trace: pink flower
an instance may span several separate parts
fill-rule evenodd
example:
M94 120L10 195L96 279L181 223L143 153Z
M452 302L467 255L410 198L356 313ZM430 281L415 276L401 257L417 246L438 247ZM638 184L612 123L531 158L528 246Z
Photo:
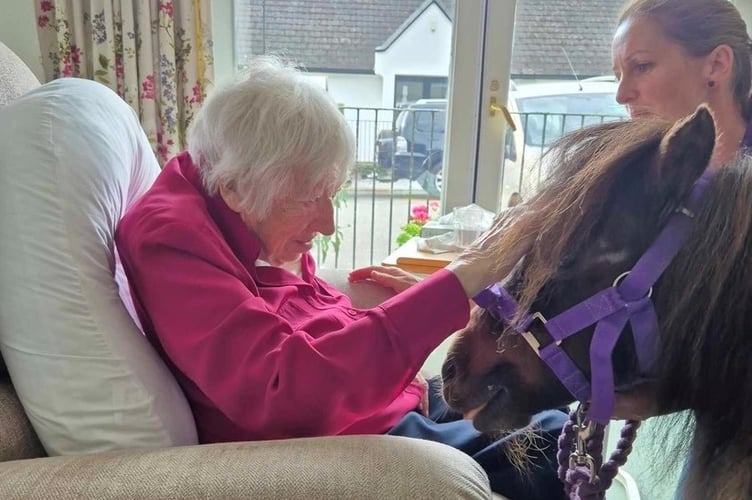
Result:
M38 23L38 27L43 28L48 25L49 21L49 18L46 16L39 16L37 21Z
M116 77L121 79L124 75L124 68L122 60L122 58L117 58L116 61L115 69Z
M427 206L423 205L417 205L413 207L411 212L414 217L426 217L428 214L428 210Z
M174 145L174 140L170 139L163 143L163 139L164 135L162 129L157 132L157 154L162 163L166 162L169 158L168 159L169 151L170 147Z
M197 81L195 85L192 88L192 96L189 100L189 104L201 104L203 97L201 83L200 81Z
M81 49L79 48L75 45L71 45L70 52L70 59L74 65L80 65L81 59Z
M173 3L170 1L163 1L165 2L160 1L159 4L159 10L165 13L168 17L172 17L173 15Z
M417 205L412 208L411 212L412 216L411 220L420 224L425 224L429 219L428 207L425 205Z
M141 98L144 99L151 99L151 100L155 99L154 79L154 75L148 75L142 83L142 89Z
M51 1L45 0L40 3L40 5L41 11L46 12L53 11L54 7Z
M73 72L71 64L67 63L63 66L61 73L62 77L68 77L73 76Z

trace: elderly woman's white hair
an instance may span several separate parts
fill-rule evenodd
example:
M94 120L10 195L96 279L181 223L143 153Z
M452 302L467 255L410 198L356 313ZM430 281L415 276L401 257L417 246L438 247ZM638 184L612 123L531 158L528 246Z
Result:
M306 200L320 196L321 192L334 191L342 185L354 160L354 135L340 110L326 92L306 78L304 74L279 58L270 55L251 59L246 76L213 91L199 110L188 130L188 150L202 177L205 186L210 194L215 194L221 185L232 190L239 196L243 208L255 218L268 217L273 201L288 198Z

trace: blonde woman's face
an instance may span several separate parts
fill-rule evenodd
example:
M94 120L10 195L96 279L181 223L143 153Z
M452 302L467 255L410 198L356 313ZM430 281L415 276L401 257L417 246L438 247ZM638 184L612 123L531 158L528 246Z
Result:
M627 20L618 27L612 46L613 69L619 83L616 99L620 103L625 105L633 118L644 116L654 116L673 121L689 115L702 103L709 99L708 84L709 78L705 76L706 62L704 57L693 57L680 45L667 37L655 22L642 18L633 18Z

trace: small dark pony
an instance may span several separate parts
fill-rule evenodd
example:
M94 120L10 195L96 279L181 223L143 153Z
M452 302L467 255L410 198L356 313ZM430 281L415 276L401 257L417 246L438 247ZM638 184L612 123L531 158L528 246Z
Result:
M703 106L690 117L675 124L646 120L604 124L575 133L556 144L550 159L556 167L543 189L521 209L508 212L506 232L494 250L499 268L510 273L504 284L525 310L540 312L548 319L613 284L615 278L630 269L652 243L670 215L680 207L709 162L716 141L712 114ZM690 425L685 425L690 467L684 489L686 498L721 499L752 499L752 158L741 156L715 174L696 211L693 228L687 242L655 286L653 297L660 329L653 391L657 410L663 414L689 408ZM525 341L486 311L476 307L466 328L458 333L442 369L445 401L457 411L474 414L474 424L479 430L492 431L525 427L534 413L568 404L574 399ZM639 374L630 327L621 333L612 357L616 391L635 385ZM593 331L591 327L563 341L562 347L589 378L589 347Z

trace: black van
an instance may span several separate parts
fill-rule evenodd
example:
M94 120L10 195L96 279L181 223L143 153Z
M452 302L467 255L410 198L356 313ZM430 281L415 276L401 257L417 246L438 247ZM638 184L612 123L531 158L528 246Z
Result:
M438 196L441 192L443 153L445 136L447 99L422 99L411 104L399 113L392 131L382 131L377 141L378 162L381 167L391 170L393 180L404 178L418 180L429 195Z

